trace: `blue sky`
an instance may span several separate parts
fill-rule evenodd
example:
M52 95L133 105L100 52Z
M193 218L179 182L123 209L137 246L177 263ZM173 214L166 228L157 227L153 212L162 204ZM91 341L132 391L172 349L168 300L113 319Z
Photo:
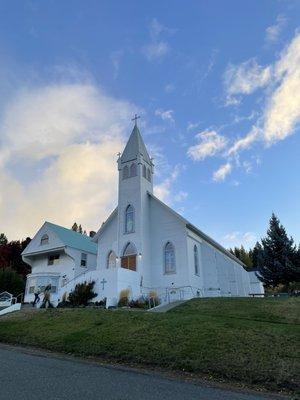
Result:
M0 209L1 228L12 239L32 235L45 219L69 227L75 219L88 229L97 229L116 203L116 153L122 149L132 127L130 119L137 111L141 116L141 132L156 164L156 194L197 226L227 247L242 244L249 248L265 233L270 215L274 210L295 240L300 241L300 219L298 209L300 194L298 173L300 165L300 3L296 1L151 1L4 1L0 3Z

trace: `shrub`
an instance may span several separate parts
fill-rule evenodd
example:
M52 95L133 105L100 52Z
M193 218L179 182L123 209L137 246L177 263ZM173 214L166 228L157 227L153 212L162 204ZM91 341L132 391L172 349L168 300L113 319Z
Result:
M119 297L118 307L128 306L129 305L129 301L130 289L125 289L121 290Z
M24 292L25 285L23 280L21 276L11 269L3 269L5 270L0 270L0 293L4 291L6 291L16 296L19 294Z
M92 281L90 282L86 282L77 284L72 292L70 292L69 297L69 302L70 302L72 306L78 306L82 305L86 306L90 300L97 296L97 293L94 292L93 289L95 282L96 281Z
M147 309L148 307L148 302L146 298L143 297L139 297L141 298L134 300L132 300L127 304L132 308Z

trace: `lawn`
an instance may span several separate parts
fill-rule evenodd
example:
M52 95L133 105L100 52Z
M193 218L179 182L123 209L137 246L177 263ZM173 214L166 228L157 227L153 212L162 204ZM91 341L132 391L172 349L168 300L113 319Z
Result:
M255 385L274 390L297 390L297 372L299 372L299 312L300 298L281 299L236 299L220 298L218 299L194 299L164 314L143 312L112 311L93 309L59 309L45 310L30 314L18 313L0 318L0 341L8 343L27 345L84 356L94 356L120 362L157 366L173 370L187 371L227 381L234 381L245 384Z

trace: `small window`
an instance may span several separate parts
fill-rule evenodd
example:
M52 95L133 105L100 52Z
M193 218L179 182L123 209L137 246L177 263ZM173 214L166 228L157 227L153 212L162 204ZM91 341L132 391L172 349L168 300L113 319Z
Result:
M133 206L129 205L128 205L125 212L125 233L130 233L134 232L134 210Z
M123 179L125 179L129 178L129 170L128 166L125 166L123 169Z
M30 286L28 291L30 295L31 294L34 293L35 289L35 286Z
M87 254L85 253L81 253L81 267L86 267L87 265Z
M147 170L147 178L151 183L151 172L149 168Z
M114 251L110 251L107 258L107 268L112 268L116 267L116 253L115 255Z
M48 265L50 265L57 264L59 260L60 256L59 254L55 254L53 255L49 255L48 258Z
M164 271L166 274L170 273L174 273L176 272L175 259L175 250L173 245L171 242L167 242L164 249Z
M130 170L130 177L135 177L137 174L137 167L135 163L133 163L132 165L131 163Z
M47 234L44 234L41 238L40 244L43 245L45 245L49 243L49 238Z
M50 293L56 293L57 291L57 287L52 285L51 286Z
M143 165L143 177L146 178L147 178L147 172L146 167L147 166Z
M194 262L195 274L198 275L199 275L199 262L198 249L197 245L194 245Z

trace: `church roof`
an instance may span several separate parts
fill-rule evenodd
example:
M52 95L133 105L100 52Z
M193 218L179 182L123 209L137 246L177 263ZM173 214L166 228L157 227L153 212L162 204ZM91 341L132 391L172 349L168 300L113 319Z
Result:
M76 232L71 229L66 228L49 222L44 223L49 226L49 227L59 238L65 245L73 248L78 249L95 254L97 253L97 246L93 241L92 243L92 238L83 234Z
M124 150L121 157L121 162L123 163L136 159L139 154L142 154L144 160L151 165L151 160L148 153L138 127L137 124L135 124L131 134Z

